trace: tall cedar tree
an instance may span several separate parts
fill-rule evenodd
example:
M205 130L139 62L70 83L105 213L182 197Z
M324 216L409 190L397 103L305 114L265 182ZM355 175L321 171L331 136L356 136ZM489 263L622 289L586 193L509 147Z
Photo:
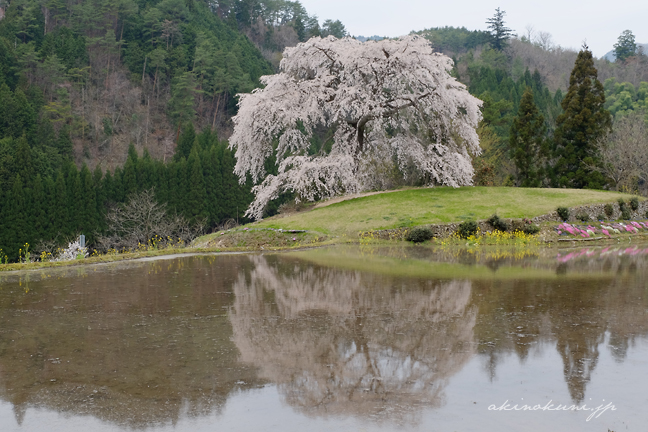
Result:
M84 233L88 244L94 243L94 235L98 228L98 218L96 200L96 193L94 181L91 173L86 165L84 164L80 172L81 194L82 200L78 207L81 218L80 228L83 235Z
M4 230L4 235L2 241L2 247L4 251L9 257L10 261L18 258L19 250L27 242L34 241L28 237L30 221L28 218L28 205L22 180L19 174L17 174L14 181L11 191L7 191L5 196L7 200L11 205L4 206L2 216L3 224L12 228Z
M61 239L61 237L67 237L71 229L69 228L70 222L69 212L74 210L68 208L68 196L65 183L65 177L62 167L59 171L56 179L55 188L56 205L53 209L52 213L53 227L52 231L54 235L51 237Z
M504 49L507 41L513 34L511 29L506 27L504 20L505 11L500 11L500 8L498 7L493 17L486 20L487 27L491 34L493 48L500 51Z
M522 97L517 117L514 118L510 131L509 139L510 153L513 160L517 168L517 182L519 186L526 187L537 187L541 186L542 172L541 160L543 155L544 141L546 129L544 117L539 111L534 102L533 92L530 87L527 87Z
M200 160L200 146L197 139L196 139L187 163L188 185L185 200L186 207L182 209L184 214L188 216L190 222L193 223L208 219L209 215L207 209L208 205L203 170Z
M207 195L207 204L210 217L208 222L210 226L216 226L220 221L220 215L222 212L220 207L223 199L222 188L221 159L219 153L218 144L217 144L204 151L205 163L203 168L204 174L205 187Z
M570 84L566 95L561 104L564 111L556 120L555 141L555 149L557 160L554 169L555 180L558 186L576 188L601 188L604 184L604 177L592 168L600 165L600 160L595 151L595 142L611 130L611 114L604 108L605 100L604 89L598 78L591 51L585 46L579 53L570 77Z
M186 160L189 158L194 142L196 138L195 128L191 122L185 124L177 144L175 153L174 158L175 161L179 161L183 156Z
M40 174L37 174L34 180L33 185L32 200L33 198L32 215L32 229L34 238L39 239L44 239L49 238L49 221L47 204L48 206L48 197L46 194L45 186Z

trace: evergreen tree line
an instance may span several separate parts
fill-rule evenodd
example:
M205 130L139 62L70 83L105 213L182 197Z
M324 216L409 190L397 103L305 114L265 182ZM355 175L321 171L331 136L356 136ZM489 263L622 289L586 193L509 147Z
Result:
M516 168L515 176L517 185L535 187L544 186L601 189L612 184L602 173L603 161L599 152L599 140L603 139L612 129L612 116L605 106L605 90L598 78L591 51L584 47L579 53L570 77L570 85L561 103L562 111L556 118L552 134L547 134L547 123L538 106L537 100L542 101L542 96L536 98L532 88L527 87L510 130L508 150Z
M550 156L549 141L556 127L556 120L562 112L563 93L559 90L551 92L544 83L538 71L531 72L527 69L516 80L505 70L491 64L480 61L468 65L466 69L469 83L469 91L483 101L482 113L483 119L479 132L483 154L474 161L476 172L475 183L485 185L513 185L529 187L548 186L552 184L549 178L550 172L545 165ZM533 111L534 118L529 120L534 126L534 134L542 134L542 139L526 138L523 145L517 145L521 125L519 120L529 115L529 110ZM493 51L493 62L496 66L499 54Z
M242 216L252 199L250 184L240 185L233 171L235 163L233 152L208 129L196 135L192 125L187 125L181 134L175 157L168 163L152 159L146 150L140 157L131 145L126 165L104 174L98 166L92 173L85 164L79 169L69 160L53 173L43 171L25 138L18 139L11 170L4 175L11 178L10 187L3 187L0 193L0 244L2 259L6 253L10 261L17 260L19 251L27 243L33 248L46 241L61 245L83 232L86 236L87 242L91 247L106 228L105 214L110 207L123 203L134 193L153 188L158 202L166 204L169 211L183 216L191 223L204 223L209 230L227 219L237 219L241 223L247 221Z
M541 76L537 70L532 73L527 69L516 81L505 70L494 68L489 65L476 65L468 67L469 81L469 92L484 101L483 115L485 121L493 128L503 141L507 141L510 129L515 115L519 110L523 95L527 88L531 89L536 106L545 116L548 128L552 129L551 119L555 119L562 112L561 105L563 94L559 89L554 94L543 84Z
M30 157L34 165L41 174L45 176L55 177L55 173L67 162L71 161L73 156L73 143L71 138L69 125L61 125L57 134L52 122L42 114L43 102L43 94L38 87L30 86L25 93L21 87L16 87L14 92L0 77L0 187L4 190L12 187L14 179L16 159L26 144L29 149Z
M646 57L637 47L630 31L624 31L614 50L624 49L628 57L619 59L616 63L594 59L586 46L577 54L553 44L548 33L531 31L519 39L512 38L503 20L504 13L498 9L493 17L487 20L489 32L469 31L464 28L436 28L421 32L438 49L452 55L455 62L454 74L462 82L467 84L470 92L484 101L483 108L484 120L478 130L483 151L482 155L474 159L477 184L492 185L606 188L619 188L618 176L605 177L611 172L620 170L628 153L628 143L608 139L608 133L612 131L612 117L615 121L614 133L643 116L648 123L648 83L643 79L646 69ZM645 189L643 169L634 167L630 190ZM573 65L567 88L560 89L569 65ZM616 161L612 154L622 155ZM503 43L497 44L498 34ZM572 54L575 60L566 61Z
M579 52L570 77L570 84L565 95L559 90L552 94L543 83L540 75L536 70L532 75L528 69L516 80L504 69L499 67L501 54L493 50L483 52L479 60L469 64L465 69L468 76L470 92L483 100L483 121L479 130L483 153L475 162L477 184L498 184L528 187L540 187L601 188L615 186L600 172L603 162L597 152L599 140L603 138L611 131L612 117L606 107L605 89L599 80L591 51L585 47ZM608 85L609 92L616 91L620 98L633 98L627 95L633 88L610 81ZM643 92L635 92L634 107L638 109L642 102L636 103L637 98L643 99Z

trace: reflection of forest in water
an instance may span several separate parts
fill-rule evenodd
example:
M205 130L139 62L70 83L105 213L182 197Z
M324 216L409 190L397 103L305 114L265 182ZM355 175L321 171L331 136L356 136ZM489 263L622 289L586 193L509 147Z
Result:
M374 420L415 421L424 408L443 406L446 384L476 353L484 359L489 376L507 374L497 367L511 352L524 362L531 354L555 347L563 360L565 380L574 401L582 401L592 372L596 369L600 349L608 349L622 363L630 346L648 335L648 305L645 283L648 272L645 255L612 253L582 254L560 263L554 253L547 262L524 261L524 257L503 257L501 265L546 269L554 277L535 279L471 279L469 274L457 274L458 280L413 277L335 267L288 255L251 255L196 257L167 261L34 273L24 276L0 276L0 398L13 404L19 422L30 405L77 415L90 415L113 423L139 427L176 422L181 416L198 416L220 411L232 392L274 383L289 406L309 415L352 415ZM405 257L374 250L361 258L384 265L390 259L396 267ZM429 254L409 250L406 259L429 260ZM567 271L557 274L560 264L567 264ZM600 272L601 278L588 277L588 272Z
M20 424L29 406L42 407L74 415L90 415L113 423L137 427L174 423L182 416L197 416L219 411L233 389L256 387L259 383L253 369L237 362L238 352L231 341L231 328L225 313L232 301L231 286L237 275L250 261L243 256L185 258L171 261L51 270L19 276L3 276L0 285L0 398L13 404L17 420Z
M607 336L608 342L606 347L617 361L621 362L625 359L628 349L639 339L645 339L648 334L648 304L645 285L647 272L638 273L631 269L621 273L625 265L615 264L620 270L618 277L611 279L570 279L563 281L473 281L473 302L479 305L479 312L475 329L475 337L479 344L477 351L487 358L487 368L492 377L496 375L499 359L510 353L515 353L523 362L534 348L540 350L555 346L563 361L564 374L571 397L576 402L583 401L587 385L599 359L599 350Z

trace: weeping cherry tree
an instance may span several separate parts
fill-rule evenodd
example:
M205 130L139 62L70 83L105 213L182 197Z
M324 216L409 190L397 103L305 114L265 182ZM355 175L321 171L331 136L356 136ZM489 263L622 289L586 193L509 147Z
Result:
M294 192L297 200L314 200L376 188L377 178L389 165L403 177L416 176L422 184L458 186L471 184L473 175L471 156L481 153L475 129L481 117L479 100L469 94L465 86L449 75L453 61L442 54L434 53L428 42L421 37L409 36L394 40L368 41L364 43L351 38L337 39L331 36L324 39L317 37L284 51L279 74L261 77L264 88L239 96L239 112L233 119L235 127L229 143L236 152L235 172L243 183L249 173L254 183L255 199L246 214L260 220L267 204L284 192ZM266 172L269 160L276 163L276 175ZM323 144L315 145L323 130L325 136Z

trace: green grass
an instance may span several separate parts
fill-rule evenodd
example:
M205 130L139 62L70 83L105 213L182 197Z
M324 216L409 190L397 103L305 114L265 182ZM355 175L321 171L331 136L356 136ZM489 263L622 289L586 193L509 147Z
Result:
M272 218L253 224L256 226L289 229L304 229L333 235L352 234L365 230L388 229L428 224L455 222L471 219L477 220L486 219L495 213L504 218L518 218L539 216L556 210L558 206L571 207L581 205L614 202L621 197L628 200L632 195L613 192L589 190L492 187L464 187L460 188L439 187L435 188L421 188L375 195L348 200L310 211Z
M311 245L315 243L320 244L324 243L328 237L309 232L301 233L284 233L272 230L262 229L254 229L248 230L239 228L210 234L201 237L192 242L192 247L207 248L244 248L248 250L253 250L277 248L291 248L307 246Z

